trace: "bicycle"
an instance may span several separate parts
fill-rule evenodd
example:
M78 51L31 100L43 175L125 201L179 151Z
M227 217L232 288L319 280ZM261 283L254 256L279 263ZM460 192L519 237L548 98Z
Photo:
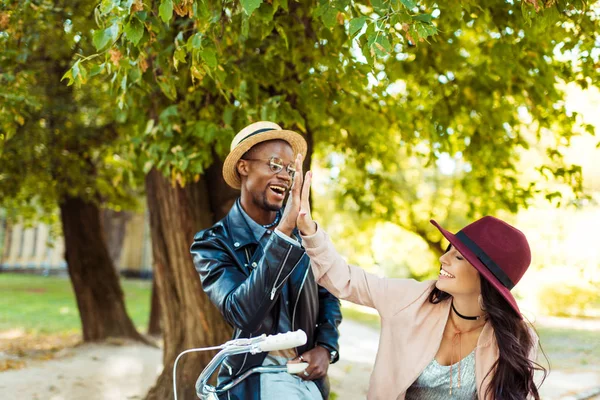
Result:
M218 400L218 395L226 392L254 373L279 373L284 372L292 374L297 374L302 372L308 367L309 363L290 363L280 366L258 366L251 369L229 382L219 387L215 387L208 384L208 380L220 365L228 356L246 353L254 354L297 347L305 344L307 340L306 332L299 330L268 336L264 334L254 338L231 340L222 345L203 348L189 349L179 354L175 361L173 371L174 398L177 400L176 369L180 357L187 353L220 349L200 374L195 384L196 394L200 400Z

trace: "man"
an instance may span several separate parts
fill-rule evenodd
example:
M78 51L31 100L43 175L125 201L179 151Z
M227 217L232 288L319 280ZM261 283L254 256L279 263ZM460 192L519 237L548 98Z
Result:
M191 249L196 268L201 277L203 288L211 300L221 311L227 322L234 326L234 338L246 338L303 329L307 334L307 344L298 348L274 352L233 356L227 359L219 372L219 385L239 376L253 367L264 365L281 365L291 360L309 362L308 368L299 376L285 374L253 374L221 398L231 399L328 399L329 391L327 376L328 364L338 360L338 326L341 321L340 302L327 291L317 285L295 227L300 205L289 201L282 213L286 194L291 190L300 191L302 187L302 155L306 154L306 142L298 133L285 130L273 122L257 122L241 130L232 141L231 150L223 165L223 175L228 185L241 190L241 195L225 218L210 228L196 234Z

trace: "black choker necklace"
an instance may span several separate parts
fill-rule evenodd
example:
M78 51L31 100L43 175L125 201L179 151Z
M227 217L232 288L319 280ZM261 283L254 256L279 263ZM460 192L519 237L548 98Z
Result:
M275 219L272 223L267 224L263 225L261 225L262 227L268 229L272 227L277 225L280 221L281 217L281 213L279 212L277 212Z
M452 308L455 313L461 318L467 320L478 320L482 317L480 316L473 316L475 317L469 316L465 316L459 313L456 309L452 301Z

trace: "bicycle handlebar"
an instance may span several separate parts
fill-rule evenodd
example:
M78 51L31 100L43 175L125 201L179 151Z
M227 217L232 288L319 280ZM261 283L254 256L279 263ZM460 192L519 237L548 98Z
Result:
M221 350L213 358L200 374L195 385L198 397L208 396L212 397L216 395L217 391L214 387L207 385L207 381L221 363L229 356L238 354L249 353L254 354L297 347L303 345L307 342L307 337L305 332L301 330L293 332L289 332L266 336L265 334L254 338L246 338L231 340L220 346L205 348L187 350L179 354L174 363L173 375L174 397L177 400L176 381L176 369L179 358L183 355L190 352L203 351L217 349ZM290 364L282 370L292 374L301 372L308 366L305 362L304 363ZM260 368L252 370L232 381L225 390L227 390L236 385L249 375L256 372L264 372ZM223 388L217 392L222 392Z
M281 334L267 336L262 342L257 343L257 349L252 352L254 354L261 352L266 352L287 349L297 347L303 345L307 342L307 336L305 332L301 330L298 330L294 332L279 333Z

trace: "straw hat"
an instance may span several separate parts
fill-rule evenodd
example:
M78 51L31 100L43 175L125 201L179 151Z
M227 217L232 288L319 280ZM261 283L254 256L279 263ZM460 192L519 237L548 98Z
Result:
M299 134L295 132L287 130L283 130L280 126L272 122L264 121L260 121L247 126L236 135L231 143L230 152L225 161L223 167L223 176L227 184L236 189L240 189L241 185L241 180L237 170L237 163L242 156L256 144L271 140L283 140L289 143L292 148L294 153L294 157L299 154L306 156L307 148L307 144L304 138Z

